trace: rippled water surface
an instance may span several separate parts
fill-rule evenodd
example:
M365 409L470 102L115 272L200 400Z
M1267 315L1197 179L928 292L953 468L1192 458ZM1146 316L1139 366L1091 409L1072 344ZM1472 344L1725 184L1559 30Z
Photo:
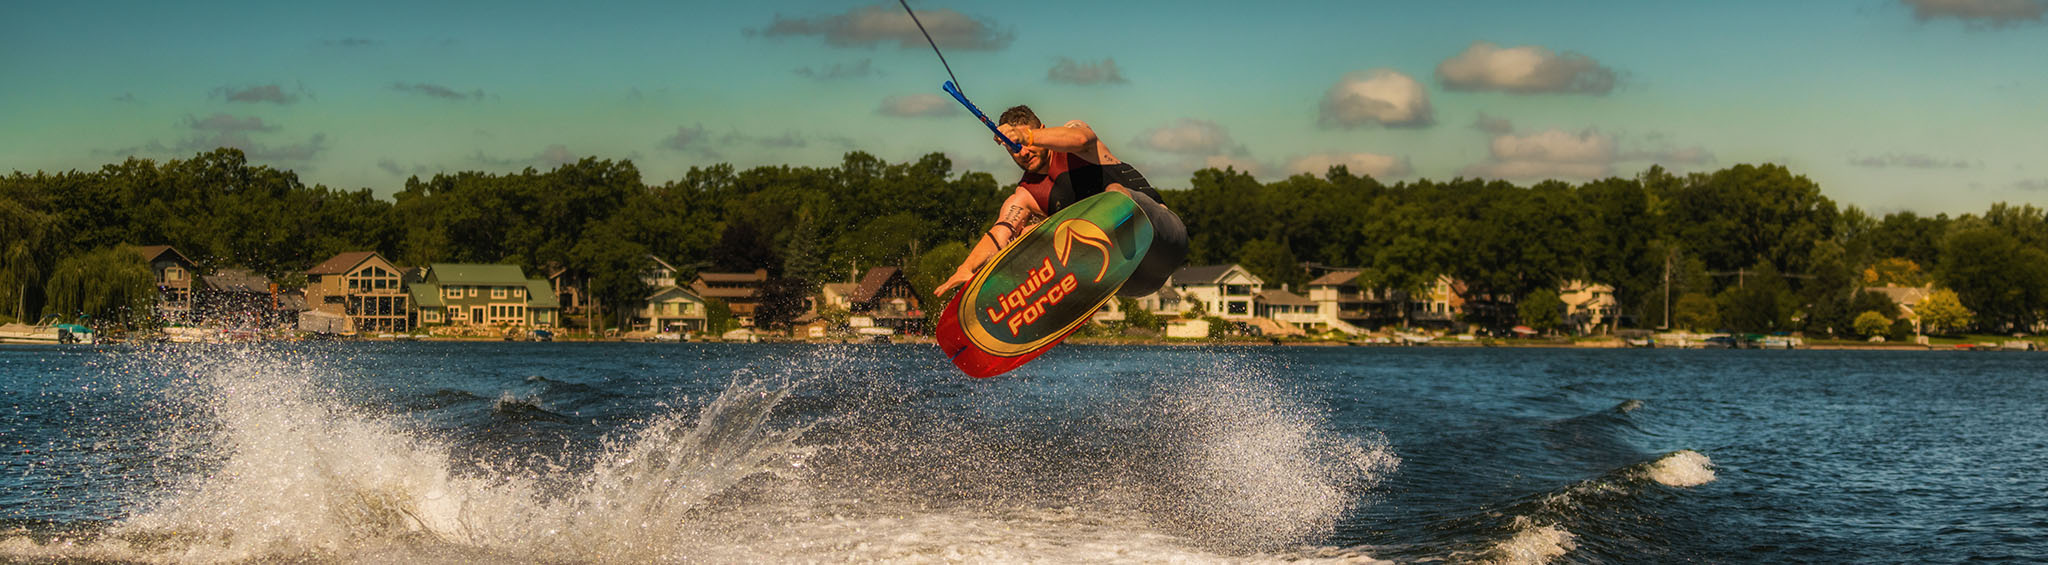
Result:
M1010 375L978 381L958 376L934 347L674 344L332 343L162 349L0 347L0 561L389 563L394 562L1479 562L1512 563L2044 561L2048 548L2048 356L2020 353L1311 348L1063 347Z

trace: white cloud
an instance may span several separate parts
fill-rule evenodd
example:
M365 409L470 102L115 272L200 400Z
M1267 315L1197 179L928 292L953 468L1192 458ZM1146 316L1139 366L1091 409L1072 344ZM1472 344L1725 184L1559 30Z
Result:
M907 14L893 5L877 5L858 8L846 13L807 18L790 18L777 15L768 28L759 31L749 30L748 35L758 33L769 37L815 35L823 37L827 44L837 47L869 47L894 41L903 49L928 49L925 36ZM917 17L934 42L945 49L966 50L999 50L1005 48L1014 38L1013 34L996 31L993 24L975 19L953 10L917 10Z
M1408 158L1360 152L1358 153L1325 153L1302 156L1289 161L1285 168L1289 174L1304 173L1319 176L1325 174L1331 167L1339 165L1345 166L1351 174L1381 178L1403 177L1412 174L1413 170Z
M1915 18L1922 22L1945 18L1954 19L1979 26L1999 27L2031 21L2040 22L2048 11L2048 0L1901 0L1913 9Z
M2027 191L2041 191L2048 190L2048 179L2024 179L2013 184L2014 188Z
M1494 135L1504 135L1514 132L1514 127L1511 121L1505 118L1489 116L1481 112L1474 121L1473 128Z
M702 149L699 143L708 139L702 125L692 126L678 126L675 134L663 139L660 145L665 148L682 151L683 150Z
M1424 127L1433 124L1433 116L1427 93L1420 83L1407 75L1388 69L1349 72L1329 89L1321 103L1319 123L1325 127L1353 128L1377 124L1389 127Z
M1490 146L1494 158L1503 161L1543 161L1581 163L1600 163L1611 162L1615 156L1615 143L1612 136L1590 130L1577 134L1554 129L1525 136L1505 135L1495 137Z
M872 68L872 60L864 58L857 62L848 64L844 63L834 63L829 66L817 68L805 67L793 71L800 76L822 81L844 80L865 78L882 74Z
M1653 163L1675 168L1713 164L1717 160L1711 151L1699 146L1680 147L1672 144L1667 135L1659 133L1645 134L1640 142L1629 142L1626 149L1618 136L1590 129L1576 133L1555 129L1524 135L1506 134L1495 136L1489 144L1490 160L1460 169L1459 175L1523 181L1555 179L1568 180L1590 180L1611 176L1617 163Z
M1211 121L1188 118L1182 118L1170 126L1146 130L1132 143L1137 146L1157 151L1184 155L1201 156L1218 155L1233 151L1241 151L1241 147L1235 145L1228 131L1223 127Z
M1609 176L1612 164L1617 158L1616 145L1613 136L1590 130L1576 134L1555 129L1522 136L1510 135L1495 136L1490 145L1491 161L1462 168L1460 175L1474 177L1519 180L1567 179L1587 180Z
M958 114L953 101L947 97L928 93L897 95L884 99L877 111L882 115L896 117L940 117Z
M1968 168L1973 165L1968 161L1957 159L1953 160L1935 157L1927 154L1899 153L1892 153L1887 155L1858 158L1852 158L1849 163L1855 166L1871 168L1882 168L1893 167L1923 169Z
M1479 41L1460 54L1444 61L1437 68L1437 76L1447 89L1469 91L1497 91L1521 94L1552 93L1605 94L1612 90L1616 77L1615 72L1584 55L1573 53L1558 54L1538 45L1503 48L1489 42Z
M187 126L193 129L226 132L255 131L275 131L276 126L266 125L260 117L253 117L240 118L224 113L217 113L207 118L201 119L187 116Z
M1123 84L1128 82L1121 74L1114 60L1107 58L1098 63L1081 63L1065 57L1060 57L1053 68L1048 71L1047 77L1049 82L1079 85Z

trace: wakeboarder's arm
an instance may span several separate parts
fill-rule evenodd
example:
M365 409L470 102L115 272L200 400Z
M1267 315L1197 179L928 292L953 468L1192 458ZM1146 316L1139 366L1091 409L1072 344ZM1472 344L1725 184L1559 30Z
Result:
M977 243L953 275L935 289L935 295L944 296L954 288L972 279L981 266L1010 241L1036 223L1043 215L1029 192L1020 186L1002 205L997 222Z
M1000 126L1004 133L1018 143L1043 147L1053 151L1076 153L1091 150L1097 141L1096 133L1085 123L1079 120L1073 120L1060 127L1034 128L1012 125Z

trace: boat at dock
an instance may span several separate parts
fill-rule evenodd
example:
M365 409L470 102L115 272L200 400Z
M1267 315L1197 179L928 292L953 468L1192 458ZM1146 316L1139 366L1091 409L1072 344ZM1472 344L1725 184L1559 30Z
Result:
M49 317L34 325L15 323L0 325L0 344L36 344L51 345L90 342L92 338L92 331L76 324L57 323L55 317Z

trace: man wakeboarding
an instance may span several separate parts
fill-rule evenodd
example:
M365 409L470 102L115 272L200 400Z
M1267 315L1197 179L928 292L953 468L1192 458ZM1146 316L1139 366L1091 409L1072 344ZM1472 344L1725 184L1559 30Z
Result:
M1028 106L1020 105L1006 110L1000 117L996 142L1008 151L1004 138L1018 142L1020 148L1009 155L1024 172L1017 188L1001 205L996 224L979 240L953 275L934 290L941 297L972 278L1003 246L1045 218L1088 197L1112 191L1128 195L1149 218L1157 237L1138 267L1117 292L1118 296L1137 297L1155 293L1187 257L1186 230L1178 217L1166 207L1160 194L1135 167L1118 159L1089 125L1077 119L1048 129Z

